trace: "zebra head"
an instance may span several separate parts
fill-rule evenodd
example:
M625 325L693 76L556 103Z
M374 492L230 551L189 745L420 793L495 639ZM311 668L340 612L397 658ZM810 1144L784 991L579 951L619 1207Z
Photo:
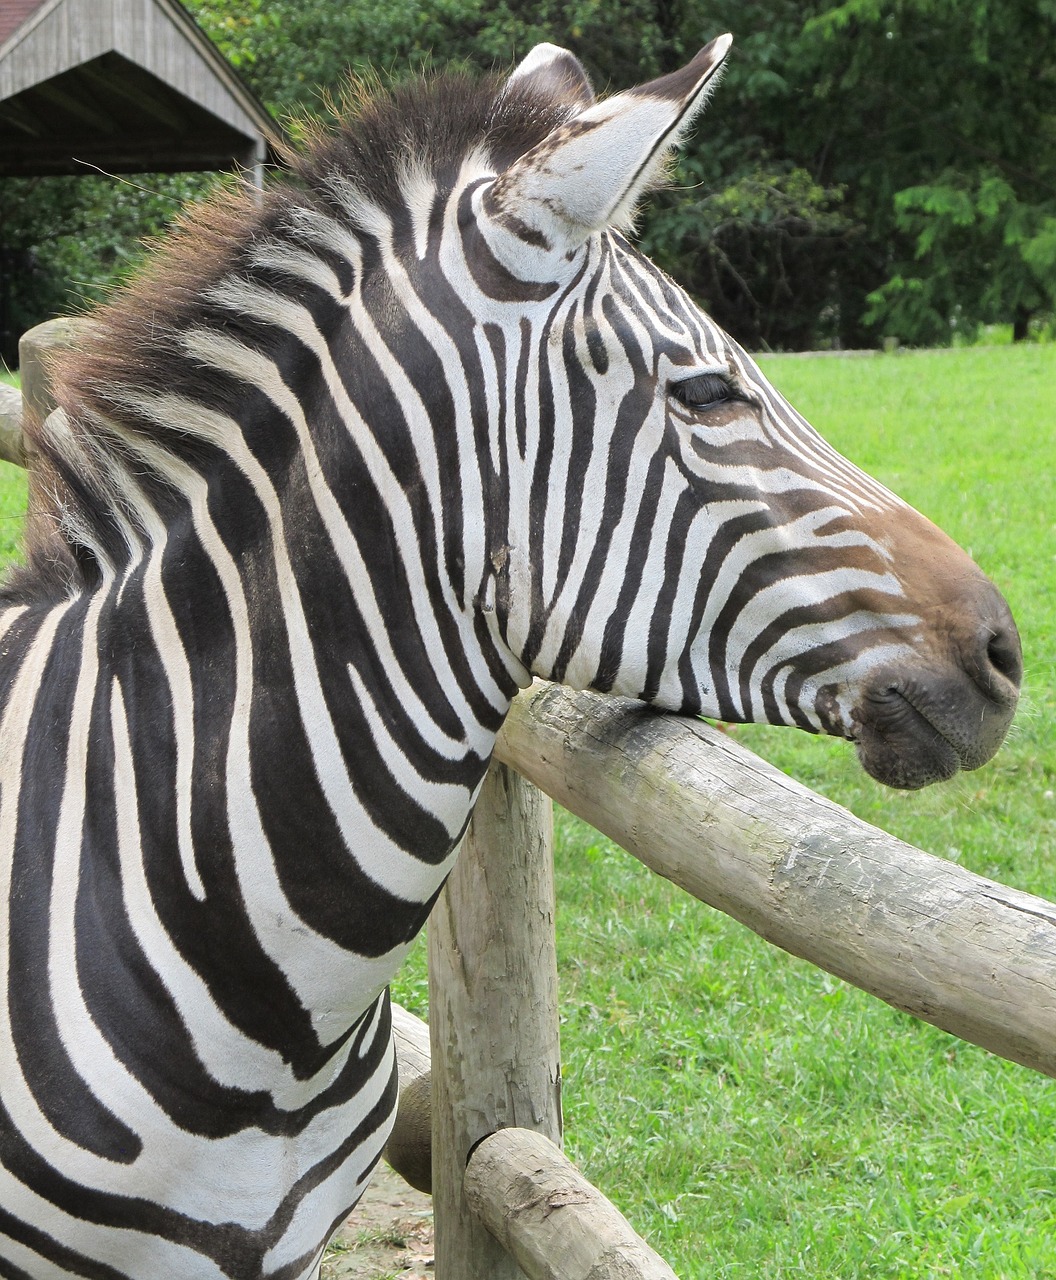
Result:
M499 637L524 671L568 684L629 695L677 712L790 725L852 739L867 772L887 784L911 789L985 763L999 747L1014 713L1022 665L1017 632L1003 598L968 557L937 528L829 447L769 383L753 360L671 281L622 237L638 200L704 99L731 43L724 35L680 71L598 103L573 55L549 45L534 49L505 86L503 104L560 103L562 118L541 141L502 167L465 183L448 271L461 274L478 315L478 340L496 402L492 442L495 480L481 601Z
M355 113L292 161L301 182L279 185L254 208L241 197L208 203L141 282L107 310L104 339L76 365L64 404L75 429L51 434L61 476L53 523L64 531L30 556L34 575L54 577L70 557L72 580L114 577L147 546L190 534L176 495L210 489L238 494L259 463L273 522L296 529L296 571L268 559L286 536L259 534L244 498L224 505L237 563L286 589L296 580L321 612L310 630L313 649L352 678L352 705L333 711L350 740L390 740L390 720L403 723L393 760L421 745L424 777L434 754L469 752L444 836L459 830L515 688L535 676L634 697L675 712L789 725L854 739L866 770L892 786L917 787L987 761L1012 721L1021 669L1019 642L1006 604L976 566L943 533L829 447L767 381L751 358L624 237L638 201L701 106L731 43L722 36L680 71L598 103L576 58L548 44L536 48L506 81L448 76L363 95ZM200 480L204 456L217 474Z

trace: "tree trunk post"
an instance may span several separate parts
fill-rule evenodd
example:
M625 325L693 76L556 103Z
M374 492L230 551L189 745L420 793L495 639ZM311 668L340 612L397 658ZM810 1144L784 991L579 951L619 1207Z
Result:
M467 1161L476 1143L501 1128L516 1127L539 1131L556 1143L561 1141L560 1076L552 853L552 805L549 799L506 766L493 765L485 782L457 864L431 915L429 927L430 1025L432 1063L433 1189L437 1280L522 1280L522 1272L467 1206L463 1189Z

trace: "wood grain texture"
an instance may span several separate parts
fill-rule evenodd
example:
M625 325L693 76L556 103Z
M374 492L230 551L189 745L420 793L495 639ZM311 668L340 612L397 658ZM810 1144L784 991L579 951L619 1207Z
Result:
M391 1005L392 1027L396 1050L400 1093L430 1070L430 1041L428 1024L393 1001Z
M530 1280L675 1280L675 1273L633 1230L616 1207L584 1178L555 1144L537 1132L507 1128L489 1137L474 1150L465 1175L466 1202L510 1253Z
M975 1044L1049 1075L1056 1075L1056 905L973 874L915 848L867 824L784 775L702 722L657 714L638 703L538 683L517 699L498 742L497 756L658 872L702 900L738 919L766 939L898 1007Z
M433 1173L437 1280L520 1280L521 1271L470 1210L462 1194L466 1164L474 1145L500 1127L537 1129L556 1142L561 1142L560 1079L552 855L552 805L536 788L506 768L494 765L486 780L456 866L431 915L429 925L430 1023L432 1057Z
M92 322L80 317L60 317L42 323L23 333L19 341L19 367L24 411L42 423L56 407L51 375L52 366L64 352L81 344L92 331Z
M399 1094L397 1116L383 1155L386 1161L415 1189L430 1193L432 1185L432 1159L430 1047L429 1029L426 1023L394 1002L391 1007L393 1034L397 1059Z

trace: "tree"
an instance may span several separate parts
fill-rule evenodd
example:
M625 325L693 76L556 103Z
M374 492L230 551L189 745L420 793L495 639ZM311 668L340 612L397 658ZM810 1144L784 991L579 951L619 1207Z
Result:
M424 66L466 61L479 68L506 67L541 39L563 44L581 57L599 90L632 85L683 65L706 40L728 28L737 37L727 75L674 174L672 188L651 199L640 221L644 249L690 289L734 336L751 347L802 348L826 344L869 345L890 334L915 343L940 343L989 323L1012 322L1017 336L1056 311L1056 0L683 0L342 0L184 0L188 8L264 101L279 112L325 114L328 104L317 86L339 87L349 66L399 77ZM117 218L120 234L99 246L89 231L81 258L59 260L52 231L70 196L35 194L37 239L10 238L11 201L0 203L4 242L77 279L95 278L100 263L127 261L129 219ZM149 203L144 210L149 230L160 223ZM97 214L87 218L93 228L110 220Z
M11 367L17 364L17 338L22 332L50 316L77 311L104 298L116 281L133 269L141 256L143 238L160 234L186 201L203 192L213 177L195 174L147 175L127 179L97 175L79 177L11 178L0 182L0 243L4 246L0 308L0 358Z
M848 0L827 9L805 25L804 34L818 45L819 93L787 138L791 149L804 149L825 139L814 173L819 183L839 185L847 192L850 212L868 228L864 254L847 283L866 328L918 342L948 342L955 331L973 333L982 323L1013 322L1017 336L1025 336L1030 318L1056 311L1056 2L1039 0Z
M738 33L729 76L704 120L705 143L685 161L681 174L695 191L666 203L665 213L646 228L647 246L705 298L716 317L750 345L801 346L835 340L846 346L871 345L886 333L916 343L944 343L985 323L1011 322L1022 337L1032 317L1053 316L1056 298L1056 2L1049 0L847 0L837 3L755 5L708 5L710 19Z

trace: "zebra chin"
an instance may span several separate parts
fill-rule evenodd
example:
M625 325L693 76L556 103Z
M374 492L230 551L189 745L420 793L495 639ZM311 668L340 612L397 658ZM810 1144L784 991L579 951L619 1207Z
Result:
M1017 704L1019 678L998 673L983 687L966 673L940 676L912 671L875 683L864 695L853 715L854 727L852 736L862 768L874 779L895 789L914 790L951 778L956 772L978 769L997 753L1011 724Z

